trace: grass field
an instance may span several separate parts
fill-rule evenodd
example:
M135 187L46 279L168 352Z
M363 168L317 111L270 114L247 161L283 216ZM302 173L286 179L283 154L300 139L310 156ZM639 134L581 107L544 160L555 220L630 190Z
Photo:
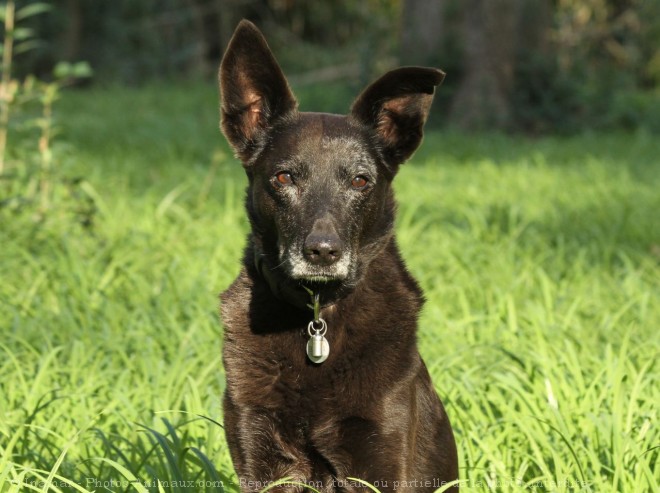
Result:
M172 491L238 491L221 427L224 376L220 358L222 330L217 314L217 296L237 274L247 226L242 206L245 177L217 130L217 97L212 87L192 86L68 93L57 108L60 144L55 148L56 164L65 176L81 178L77 203L61 192L62 199L39 216L27 206L21 213L0 209L0 491ZM399 242L409 267L422 284L428 300L420 323L420 347L452 420L458 444L464 492L651 492L660 490L660 366L660 139L647 133L533 139L429 131L422 148L397 178ZM84 214L65 204L86 203Z

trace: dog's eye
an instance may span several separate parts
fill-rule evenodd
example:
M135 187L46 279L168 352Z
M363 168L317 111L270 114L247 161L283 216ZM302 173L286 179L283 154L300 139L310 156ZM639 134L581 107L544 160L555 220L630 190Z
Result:
M355 177L354 177L351 183L351 185L354 189L358 189L359 190L364 189L367 185L368 181L366 177L360 175Z
M288 172L284 171L276 174L273 178L275 182L279 185L285 186L293 184L293 178L291 174Z

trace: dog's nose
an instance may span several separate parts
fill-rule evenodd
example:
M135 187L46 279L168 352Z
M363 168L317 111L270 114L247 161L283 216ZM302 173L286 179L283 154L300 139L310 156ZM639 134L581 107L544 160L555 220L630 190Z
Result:
M328 266L338 261L342 253L338 238L323 237L314 235L309 235L306 240L304 250L304 257L312 264L320 266Z
M343 246L341 241L331 221L325 218L315 220L312 230L305 240L303 251L304 256L307 261L315 265L322 266L329 266L336 262L341 258Z

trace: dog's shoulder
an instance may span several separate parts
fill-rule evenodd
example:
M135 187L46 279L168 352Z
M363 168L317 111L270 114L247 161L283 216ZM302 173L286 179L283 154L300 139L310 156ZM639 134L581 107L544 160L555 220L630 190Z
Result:
M253 281L246 267L243 267L238 276L234 281L220 296L220 312L225 330L237 329L248 324L247 315L249 311L252 295Z

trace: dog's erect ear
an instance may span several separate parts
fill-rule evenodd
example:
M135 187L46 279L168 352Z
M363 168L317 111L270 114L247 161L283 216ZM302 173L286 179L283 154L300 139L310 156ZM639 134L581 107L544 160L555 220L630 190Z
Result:
M296 110L297 102L284 75L261 32L250 21L242 20L237 27L231 39L222 61L219 74L221 97L221 124L223 132L239 157L245 162L250 159L260 136L270 128L276 120Z
M374 130L382 146L385 160L390 165L394 166L400 164L410 157L419 145L423 135L423 127L429 112L435 88L443 81L445 74L438 69L418 67L404 67L389 72L366 88L353 103L351 113L355 119Z

